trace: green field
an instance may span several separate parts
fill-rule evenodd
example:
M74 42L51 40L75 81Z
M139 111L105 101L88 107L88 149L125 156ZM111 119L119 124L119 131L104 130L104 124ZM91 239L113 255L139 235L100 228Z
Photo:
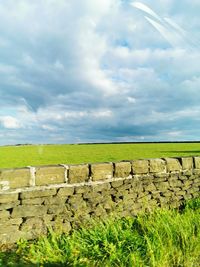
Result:
M188 201L186 205L179 210L170 210L160 209L156 210L150 214L142 214L137 217L124 218L122 219L111 218L91 223L90 227L84 227L78 230L74 230L71 234L64 234L62 235L50 232L48 237L42 237L33 242L24 241L19 243L16 250L8 252L0 252L0 267L11 266L15 267L40 266L57 266L98 267L163 267L200 267L200 199Z
M193 156L200 155L200 143L158 143L144 144L102 144L80 145L44 145L10 146L0 147L0 168L6 168L43 165L54 164L67 164L88 163L101 162L136 159L143 158L171 157L182 156Z

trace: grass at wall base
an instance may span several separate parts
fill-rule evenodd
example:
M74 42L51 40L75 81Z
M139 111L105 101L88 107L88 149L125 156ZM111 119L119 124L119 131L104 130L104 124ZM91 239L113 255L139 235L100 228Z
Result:
M28 242L24 241L17 244L17 250L8 252L1 252L0 261L0 266L83 266L95 267L108 266L152 267L200 267L200 199L195 199L186 202L181 208L169 210L165 209L158 209L153 212L148 214L144 213L134 218L128 218L116 219L112 218L99 222L93 222L91 227L74 230L71 235L57 234L50 231L48 237L43 237L33 242Z

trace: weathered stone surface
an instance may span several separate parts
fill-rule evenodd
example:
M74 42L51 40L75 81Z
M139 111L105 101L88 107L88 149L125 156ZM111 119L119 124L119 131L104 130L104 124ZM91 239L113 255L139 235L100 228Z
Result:
M53 197L47 197L44 202L45 205L53 204L58 205L63 205L66 201L67 198L64 196L57 196Z
M0 210L5 210L10 209L19 205L20 205L20 201L14 201L16 202L12 202L7 204L0 204Z
M63 187L65 188L60 188L58 191L57 195L60 196L70 196L74 194L74 187Z
M6 225L8 226L1 227L0 230L0 236L6 234L14 232L18 230L19 230L19 229L18 225Z
M134 174L143 174L148 173L149 169L149 161L147 160L134 160L132 163L132 169Z
M14 242L22 237L28 239L34 238L45 232L45 225L56 227L66 228L66 232L71 231L71 227L80 227L86 220L91 221L91 218L107 217L110 213L119 216L129 216L136 215L142 211L146 211L151 212L155 207L159 206L168 208L174 206L178 207L183 200L192 198L199 197L200 193L200 168L193 169L192 158L189 157L180 159L181 165L177 159L168 158L164 160L162 159L137 160L133 162L104 163L91 165L91 170L86 164L70 166L68 174L69 182L75 184L68 184L58 179L54 187L55 180L48 178L45 182L49 181L47 185L51 184L52 190L47 186L37 186L30 188L18 188L23 192L18 194L10 189L7 193L1 191L0 198L0 243L10 241ZM42 167L40 173L37 168L37 174L43 175L44 169L49 167ZM50 178L55 173L50 166ZM57 175L57 168L65 169L59 166L53 166L56 168L55 175ZM91 174L91 180L86 180ZM44 183L42 179L40 183Z
M129 162L119 162L114 164L115 168L114 169L114 177L128 177L130 175L131 171L131 163Z
M3 211L0 211L0 216L1 220L3 218L8 218L10 216L10 212L5 210L1 210Z
M70 232L72 227L71 226L70 222L66 222L68 221L64 222L64 223L58 220L56 221L51 222L51 224L50 224L53 230L57 233L68 233Z
M65 181L65 168L62 166L45 166L43 167L37 167L36 170L36 184L37 186L53 184L57 184L64 183Z
M1 218L0 221L0 229L4 228L6 226L18 225L18 226L23 222L22 218L17 218L13 219L7 218Z
M49 205L47 208L47 214L51 214L56 215L67 212L66 209L67 211L67 209L64 204L57 205L55 204L51 204L53 205Z
M150 185L145 186L144 190L145 188L145 191L149 191L149 192L157 190L156 189L156 188L154 184L152 183L148 184Z
M85 164L81 165L73 165L69 166L69 183L79 183L83 182L88 181L89 177L89 169L88 164Z
M12 194L0 194L0 204L4 204L7 203L5 204L9 203L14 202L18 200L18 194L16 193Z
M21 231L26 232L27 232L33 237L31 238L36 238L42 235L42 234L46 234L47 230L43 220L41 218L37 218L37 217L35 218L29 218L23 223L21 227Z
M194 169L193 172L194 175L200 175L200 169Z
M57 191L54 187L53 189L49 189L37 190L30 191L21 193L20 195L20 199L24 199L37 198L49 196L52 196L56 194Z
M194 162L195 168L200 169L200 157L194 157Z
M37 198L23 199L21 200L21 204L24 205L40 205L44 203L46 198L47 197L40 197L42 198Z
M180 171L182 170L182 166L180 164L179 160L174 158L165 158L165 160L167 164L167 171Z
M156 188L160 191L166 191L169 187L169 183L167 182L157 182L159 183L155 183Z
M110 189L110 184L108 183L103 183L105 184L100 184L92 186L92 192L100 192L105 191Z
M114 188L121 187L119 186L123 185L124 181L122 180L118 180L120 181L115 181L111 182L112 187Z
M94 181L101 180L105 180L113 177L113 164L111 163L98 163L94 164L91 164L91 172L92 180Z
M26 205L22 206L18 206L14 208L11 214L12 219L13 218L20 217L36 217L45 215L47 210L47 207L40 205Z
M183 197L186 193L186 191L181 190L177 192L176 193L177 196L182 195Z
M75 194L81 194L91 191L92 187L93 186L86 185L81 186L75 187Z
M149 160L150 172L155 173L159 173L166 172L166 165L164 160L160 159L151 159Z
M168 181L171 187L182 187L183 185L183 184L180 180L176 179L169 179Z
M183 170L189 170L193 169L193 158L191 157L183 157L185 158L181 158L182 166Z
M199 188L197 187L193 187L187 190L188 195L189 194L192 194L196 192L199 192Z
M12 189L24 187L28 187L29 186L30 174L30 170L27 168L24 168L20 169L0 169L0 185L0 189L4 189L2 187L4 187L4 183L7 182L8 188L8 189Z

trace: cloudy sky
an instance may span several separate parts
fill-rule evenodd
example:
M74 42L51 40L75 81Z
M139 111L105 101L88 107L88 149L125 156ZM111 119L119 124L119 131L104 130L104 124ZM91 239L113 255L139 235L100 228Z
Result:
M7 0L0 2L0 145L22 143L67 143L90 142L129 141L193 140L200 140L200 17L200 0L162 0L158 1L148 0L136 1L120 0Z

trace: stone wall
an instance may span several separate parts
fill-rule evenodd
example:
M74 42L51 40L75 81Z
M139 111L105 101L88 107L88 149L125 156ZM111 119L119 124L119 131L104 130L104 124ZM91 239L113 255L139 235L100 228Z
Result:
M149 211L156 207L178 207L184 199L185 200L198 197L200 190L200 157L189 157L185 158L176 158L150 159L104 163L73 165L64 165L33 167L29 167L18 169L0 169L0 244L13 243L21 238L26 239L34 239L41 235L46 233L49 226L58 231L69 232L72 228L76 228L81 224L90 222L91 218L104 218L108 215L119 216L133 216L142 211Z

